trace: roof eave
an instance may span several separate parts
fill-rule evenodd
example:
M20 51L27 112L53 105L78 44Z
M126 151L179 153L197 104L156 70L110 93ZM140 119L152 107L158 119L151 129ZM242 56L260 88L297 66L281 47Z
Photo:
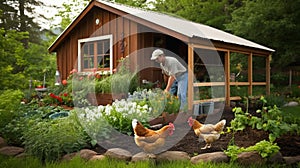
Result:
M56 51L56 49L58 46L62 41L70 32L82 19L86 14L87 13L91 10L96 2L97 1L91 1L77 17L68 25L66 29L64 29L64 30L56 39L50 46L48 49L49 52L51 53Z

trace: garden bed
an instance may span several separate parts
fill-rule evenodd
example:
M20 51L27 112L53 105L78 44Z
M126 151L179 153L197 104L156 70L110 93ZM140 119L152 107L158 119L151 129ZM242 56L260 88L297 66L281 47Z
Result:
M203 150L201 147L204 147L205 143L203 142L199 142L192 129L191 129L181 141L179 141L176 145L168 150L175 150L184 151L190 154L191 156L197 153L197 154L214 152L218 151L222 151L226 149L232 138L232 133L226 133L221 135L220 139L213 143L212 148ZM237 132L234 136L234 140L235 144L241 147L247 147L251 146L260 141L268 138L268 133L260 130L251 129L249 127L244 130L240 132ZM283 156L293 156L300 155L300 136L290 135L284 135L277 139L276 142L280 148L280 152L281 152ZM234 115L230 108L224 110L222 117L227 120L227 127L230 123L230 122L234 117ZM205 121L205 117L199 117L199 121Z
M220 139L213 143L212 148L204 150L200 148L205 146L205 142L199 142L197 137L191 128L188 133L176 144L167 151L182 151L187 152L190 156L194 156L196 154L208 153L226 150L228 145L232 139L232 133L226 133L221 135ZM234 137L235 144L241 147L248 147L254 145L258 142L265 139L268 140L268 133L260 130L251 129L250 126L244 130L236 133ZM281 152L283 156L295 156L300 155L300 136L288 135L284 135L276 140L276 142L280 148L280 152ZM221 117L227 120L227 126L229 126L230 122L234 117L234 115L230 108L226 108ZM97 146L94 150L101 154L107 151L101 147ZM205 116L199 116L196 118L202 122L206 121L205 120ZM177 127L176 131L180 132L180 127ZM134 148L136 147L131 147Z

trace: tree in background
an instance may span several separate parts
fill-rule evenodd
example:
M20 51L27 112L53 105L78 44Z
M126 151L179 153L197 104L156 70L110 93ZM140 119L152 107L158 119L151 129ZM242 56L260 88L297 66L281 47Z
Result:
M73 1L64 2L63 5L63 9L58 11L57 17L61 17L61 23L58 25L52 25L54 26L62 28L64 30L80 13L84 8L91 0L71 0ZM142 8L147 8L147 0L110 0L108 1L115 2L132 6L134 6Z
M280 68L282 69L291 63L295 63L300 62L300 53L299 55L300 47L300 32L299 34L300 26L300 0L290 0L286 1L278 0L260 0L258 1L244 1L244 5L240 8L236 10L232 13L232 21L226 25L227 30L232 32L237 35L241 36L274 49L276 50L272 57L272 67Z
M148 6L147 0L110 0L110 1L119 3L124 4L131 6L133 6L143 8L148 8L147 4Z
M207 25L220 29L224 30L225 28L224 24L231 22L231 15L232 11L233 11L241 6L241 0L184 0L157 0L154 2L152 2L155 11L169 13L177 15L189 20L199 23Z
M57 16L56 14L56 17L61 17L61 21L59 25L52 25L55 27L59 27L63 30L67 28L67 27L80 13L84 8L90 1L91 0L75 0L66 2L63 3L63 7L60 11L59 9Z
M29 32L29 38L25 39L22 40L23 43L25 47L28 47L28 42L39 43L41 39L39 31L40 31L40 27L38 23L34 22L34 18L41 17L45 17L44 15L36 13L35 10L36 7L45 5L42 1L36 0L1 0L0 9L3 12L0 18L0 27L4 28L6 30L16 30L20 32Z
M55 57L51 57L47 50L49 45L45 34L48 31L41 31L39 24L34 21L34 17L41 17L41 15L37 15L34 10L34 6L41 5L44 4L36 0L11 0L5 1L1 0L0 7L0 57L1 66L0 71L1 76L0 81L0 90L13 89L24 89L28 88L30 79L43 80L44 72L46 72L54 78L55 68Z

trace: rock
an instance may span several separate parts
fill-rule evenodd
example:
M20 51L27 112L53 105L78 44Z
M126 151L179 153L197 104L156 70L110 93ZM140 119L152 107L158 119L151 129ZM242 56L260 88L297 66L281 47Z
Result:
M259 165L264 164L265 161L264 160L261 156L257 151L254 151L250 152L243 152L239 154L238 153L237 159L236 161L241 164L244 165L254 165L252 164Z
M15 156L19 154L24 152L24 148L11 146L6 146L1 148L0 149L0 154L10 156Z
M3 146L7 146L7 144L5 140L1 137L0 138L0 148L5 147Z
M105 154L104 155L110 158L118 159L121 160L130 161L132 157L132 155L129 151L119 148L114 148L107 150Z
M17 158L25 158L30 156L32 156L27 153L23 153L25 152L21 153L15 156Z
M74 157L79 155L79 153L77 152L73 152L75 153L70 153L65 155L60 159L63 161L69 161L73 159Z
M300 163L300 155L296 156L290 157L283 157L284 161L285 159L286 164L290 165Z
M226 162L224 163L229 162L229 157L223 152L214 152L210 153L207 153L198 155L191 158L191 163L196 164L200 162L213 162L215 163Z
M93 156L97 155L97 152L96 152L92 150L86 149L82 149L81 151L80 149L79 155L80 157L86 160L90 160Z
M150 159L146 153L144 152L140 152L136 154L132 156L132 157L131 161L134 162L142 161L146 161L150 160Z
M92 161L101 160L105 159L105 156L103 155L96 155L92 156L92 158L88 161Z
M291 107L294 106L298 106L300 104L298 102L292 101L284 105L285 106Z
M268 158L267 162L272 164L273 163L284 163L284 160L282 155L281 152L277 152L277 153Z
M168 151L164 152L158 155L157 156L156 158L158 162L163 161L173 161L180 160L182 161L186 160L190 160L190 158L188 154L188 153L181 151Z

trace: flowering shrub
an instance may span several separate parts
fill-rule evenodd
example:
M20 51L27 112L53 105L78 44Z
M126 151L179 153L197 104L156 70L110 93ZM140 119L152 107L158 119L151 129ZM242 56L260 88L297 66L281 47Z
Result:
M108 138L109 133L111 129L111 127L117 130L122 133L130 135L132 134L132 128L131 123L132 119L136 118L144 124L147 125L147 122L151 113L151 108L146 103L144 106L140 106L138 103L121 99L123 100L113 102L112 105L103 106L101 105L97 107L87 107L82 109L78 109L77 112L79 120L85 128L92 138L98 139L103 137Z
M140 90L136 91L129 95L128 100L134 101L142 105L146 104L152 108L152 116L157 116L161 114L162 112L166 112L170 114L173 113L177 113L179 112L180 102L177 96L172 95L168 93L163 92L163 90L156 88L158 89L151 90L143 89L145 90Z
M54 94L55 93L50 93L49 96L57 101L57 103L61 104L63 102L61 97Z

